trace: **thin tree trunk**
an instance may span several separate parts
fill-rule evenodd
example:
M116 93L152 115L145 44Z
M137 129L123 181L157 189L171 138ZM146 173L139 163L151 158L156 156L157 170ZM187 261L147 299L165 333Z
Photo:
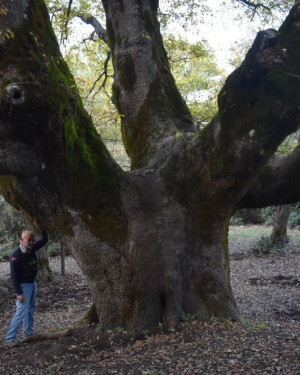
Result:
M277 207L273 228L271 236L271 244L273 245L275 244L280 247L284 248L286 244L287 232L287 226L290 214L291 205L287 204L289 205L281 205Z
M38 263L38 276L45 277L50 277L52 273L52 270L51 270L49 258L47 250L47 246L44 246L36 252L37 259ZM40 236L39 235L39 233L34 229L36 228L32 228L32 230L36 237Z
M63 245L61 243L60 247L61 251L61 273L63 277L65 274L65 249Z
M45 246L38 250L36 254L38 262L38 267L39 275L42 276L51 276L52 272L50 265L49 259L46 246Z

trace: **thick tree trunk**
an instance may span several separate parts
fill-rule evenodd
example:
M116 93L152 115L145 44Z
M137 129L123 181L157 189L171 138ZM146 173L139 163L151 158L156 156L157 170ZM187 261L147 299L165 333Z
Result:
M204 320L212 315L226 318L239 319L231 288L227 236L229 219L248 190L254 178L262 169L286 135L296 129L300 121L299 104L300 81L293 76L300 75L300 42L299 18L300 6L298 1L279 34L260 33L241 67L229 77L219 97L220 114L202 131L195 134L190 114L176 87L168 66L156 16L156 2L148 0L103 0L107 21L108 36L115 72L114 99L123 120L123 137L134 171L125 173L112 159L84 110L72 77L59 52L43 0L4 0L5 11L0 18L1 34L0 45L0 187L8 201L50 231L72 253L89 282L101 327L121 326L136 331L161 323L175 324L183 313L192 313ZM287 57L285 50L293 52Z
M287 228L290 212L291 205L282 205L277 207L273 228L271 236L271 245L275 244L280 247L284 248L286 244Z
M120 326L139 331L160 322L176 324L184 312L194 314L204 320L213 315L225 318L239 319L229 280L229 265L227 243L227 223L216 217L212 225L208 222L205 231L193 217L193 212L189 207L179 203L164 187L154 174L134 177L124 185L122 192L122 200L128 224L126 236L118 246L118 251L108 246L99 247L99 240L79 221L73 227L74 235L64 238L65 246L71 247L73 254L89 281L100 322L103 327L112 326Z

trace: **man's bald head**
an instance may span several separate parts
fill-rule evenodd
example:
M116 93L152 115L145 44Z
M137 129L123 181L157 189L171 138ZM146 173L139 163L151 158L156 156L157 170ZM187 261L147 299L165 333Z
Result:
M21 242L24 247L28 249L32 249L32 248L34 244L34 235L32 231L26 230L22 232L21 238Z

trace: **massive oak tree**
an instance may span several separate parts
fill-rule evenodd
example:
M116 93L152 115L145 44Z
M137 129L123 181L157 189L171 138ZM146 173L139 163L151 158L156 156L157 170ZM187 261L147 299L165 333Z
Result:
M297 201L300 197L300 148L282 160L270 160L278 146L287 135L298 128L300 112L300 1L296 1L287 18L278 31L270 30L259 32L243 63L228 78L219 95L219 113L202 132L196 131L190 112L177 89L170 70L157 19L157 0L102 0L106 15L108 42L111 50L114 69L113 99L122 118L122 137L133 168L130 172L123 171L111 157L83 107L74 81L62 57L50 23L46 7L42 0L2 0L0 13L0 185L7 201L24 212L29 219L38 221L48 230L54 233L72 253L89 282L100 323L103 327L122 326L136 331L162 322L175 324L183 313L195 314L202 320L212 315L239 320L236 304L231 290L228 248L228 221L236 209Z

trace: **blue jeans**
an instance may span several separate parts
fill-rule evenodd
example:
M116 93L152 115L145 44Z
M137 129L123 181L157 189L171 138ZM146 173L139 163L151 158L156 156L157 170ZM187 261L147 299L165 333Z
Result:
M18 333L20 327L23 322L23 337L25 338L34 334L33 325L33 314L36 309L36 303L35 305L37 287L36 282L32 283L21 283L20 286L22 290L24 297L24 302L22 303L16 300L16 311L12 320L6 336L6 341L16 341L16 337Z

